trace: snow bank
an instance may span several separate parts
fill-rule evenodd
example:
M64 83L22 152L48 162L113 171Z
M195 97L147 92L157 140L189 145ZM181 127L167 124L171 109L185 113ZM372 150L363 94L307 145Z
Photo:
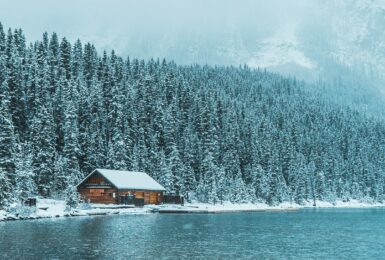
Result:
M314 208L313 202L308 202L303 205L299 205L294 203L286 202L280 204L275 206L271 206L263 203L254 204L250 203L240 204L233 204L229 202L224 202L226 203L213 205L214 204L196 203L188 203L183 206L179 205L166 205L154 206L153 209L154 212L165 213L214 213L237 212L257 211L264 212L289 211L294 211L299 210L305 208ZM352 200L348 202L340 201L333 202L335 203L320 201L316 201L316 208L364 208L385 207L385 203L376 203L364 202L357 200Z
M316 200L316 208L370 208L381 207L385 207L385 203L373 202L365 202L358 200L354 200L346 201L338 200L334 202L332 202L320 201ZM304 205L299 206L302 208L306 208L313 207L313 202L308 202Z
M9 220L17 220L32 219L62 217L84 216L119 214L139 214L162 213L215 213L238 212L248 212L252 211L261 212L290 211L300 210L302 208L313 208L313 202L308 202L303 205L294 204L288 202L280 204L276 206L271 206L261 203L255 204L249 203L239 204L235 204L228 202L216 205L203 203L188 203L183 206L179 205L166 204L162 205L147 205L141 208L136 208L131 205L126 205L84 204L80 205L78 209L74 209L70 211L66 211L66 207L65 202L61 200L45 199L38 199L36 208L24 207L15 208L9 212L0 209L0 221ZM348 202L339 201L334 202L316 201L316 208L364 208L385 207L385 203L376 203L364 202L357 200L352 200Z
M60 217L65 216L66 212L65 211L66 208L65 201L61 200L45 199L39 199L38 201L37 199L36 211L35 215L32 216L44 218L49 217Z
M50 218L61 217L84 216L100 215L117 214L146 214L151 213L151 208L145 207L141 208L127 207L123 207L120 205L87 204L82 204L76 209L66 210L65 201L61 200L45 199L38 199L37 202L36 208L32 207L23 207L19 206L11 208L9 212L4 211L0 211L0 221L9 220L24 220L31 219ZM27 211L30 214L26 214Z
M215 213L236 212L259 211L290 211L299 209L298 205L287 203L276 206L270 206L266 204L255 204L249 203L239 204L235 204L228 202L221 204L217 204L193 203L188 203L183 206L179 205L162 205L153 207L153 211L161 213Z
M0 221L4 220L6 216L6 212L4 210L0 210Z

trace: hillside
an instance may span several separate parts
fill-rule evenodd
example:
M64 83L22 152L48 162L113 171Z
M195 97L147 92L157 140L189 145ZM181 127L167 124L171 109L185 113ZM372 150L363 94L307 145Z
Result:
M161 183L170 192L176 192L203 202L213 202L221 200L236 202L265 202L272 205L287 201L293 201L300 204L314 199L326 201L357 199L382 202L384 196L385 142L385 122L329 100L328 96L310 92L306 84L277 74L243 66L237 67L190 66L150 59L146 61L119 57L114 52L98 54L95 47L89 43L84 45L79 41L72 43L65 39L59 40L56 34L44 34L42 40L28 45L21 29L5 32L0 25L0 187L0 205L4 206L16 199L22 199L32 194L48 197L72 194L74 185L94 168L107 168L145 171Z

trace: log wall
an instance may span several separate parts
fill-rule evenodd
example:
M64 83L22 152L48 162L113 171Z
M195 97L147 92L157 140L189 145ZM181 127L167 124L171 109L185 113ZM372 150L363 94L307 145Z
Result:
M113 204L117 204L117 198L118 190L113 188L107 189L103 189L83 188L79 188L78 190L82 198L92 203ZM113 197L113 193L115 193L115 198Z
M162 192L150 191L142 191L132 190L129 190L125 191L121 191L120 190L119 195L125 195L129 194L131 195L135 195L136 198L144 198L145 205L146 204L159 204L162 202L162 198L163 198Z

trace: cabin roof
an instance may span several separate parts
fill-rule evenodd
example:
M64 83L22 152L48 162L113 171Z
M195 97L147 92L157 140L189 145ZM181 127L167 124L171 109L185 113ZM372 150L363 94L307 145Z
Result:
M165 188L157 182L151 177L147 174L143 172L139 172L116 170L101 169L97 169L92 172L80 182L77 186L79 186L83 183L96 172L97 172L107 179L114 186L118 189L123 190L142 190L161 191L165 191Z

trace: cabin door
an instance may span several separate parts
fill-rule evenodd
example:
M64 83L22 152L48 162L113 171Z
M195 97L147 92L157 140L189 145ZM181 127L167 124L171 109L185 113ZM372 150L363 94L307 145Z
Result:
M149 204L150 202L150 193L149 192L145 192L144 195L144 200L145 204Z
M156 192L152 192L150 193L149 202L151 204L158 204L157 197L158 197Z

